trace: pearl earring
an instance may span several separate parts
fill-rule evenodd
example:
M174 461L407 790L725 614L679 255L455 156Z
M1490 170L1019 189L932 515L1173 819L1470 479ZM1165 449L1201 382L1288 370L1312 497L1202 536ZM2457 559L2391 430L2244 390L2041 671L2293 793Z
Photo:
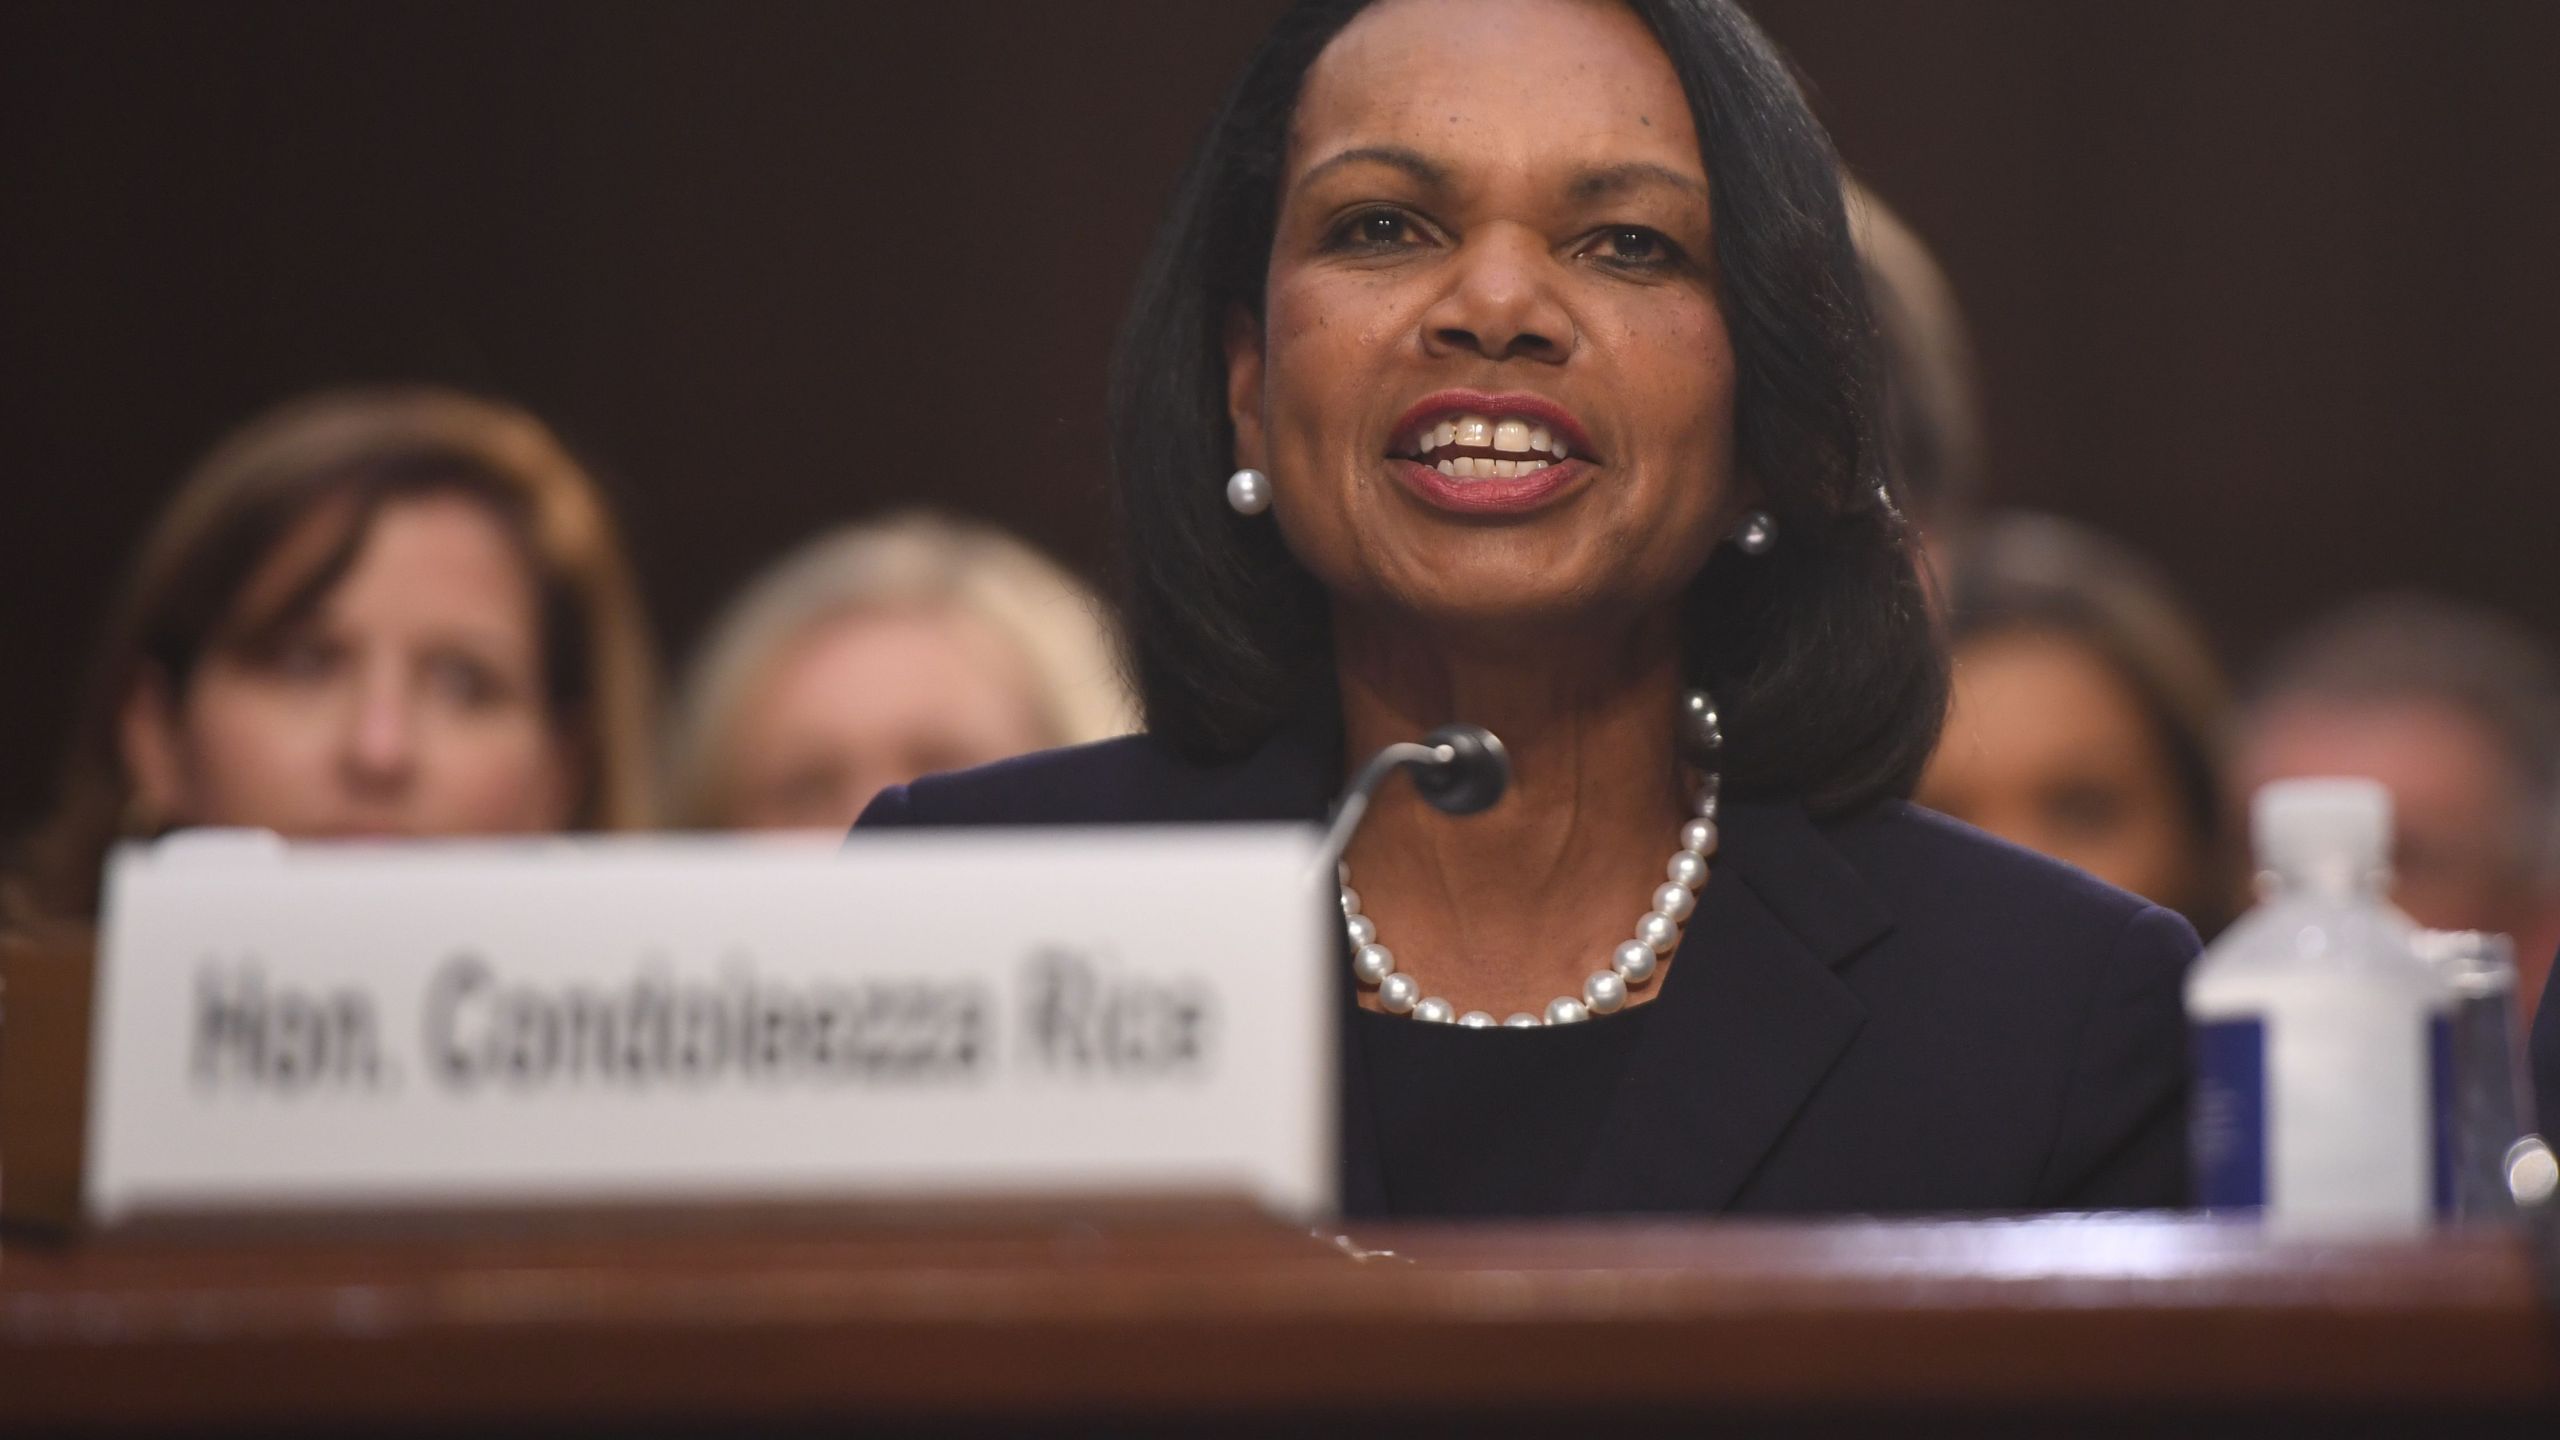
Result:
M1754 510L1747 513L1733 533L1733 541L1737 548L1747 555L1758 556L1766 554L1775 544L1777 537L1776 521L1770 513L1764 510Z
M1269 508L1272 496L1269 479L1263 471L1245 467L1234 472L1226 484L1226 501L1236 513L1249 516L1261 514Z

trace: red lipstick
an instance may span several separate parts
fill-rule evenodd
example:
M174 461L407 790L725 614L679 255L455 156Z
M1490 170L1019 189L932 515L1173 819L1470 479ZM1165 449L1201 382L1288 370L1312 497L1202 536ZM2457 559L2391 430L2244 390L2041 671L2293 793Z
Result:
M1390 467L1411 493L1436 509L1463 515L1508 516L1538 510L1594 468L1589 439L1578 418L1558 403L1538 394L1446 390L1422 399L1399 419L1391 444L1401 448L1421 429L1459 415L1481 416L1497 423L1511 419L1547 430L1571 456L1512 477L1461 477L1442 473L1434 464L1401 452L1389 455ZM1540 452L1491 452L1478 445L1464 447L1487 458L1523 460Z
M1564 440L1577 457L1591 457L1592 445L1578 418L1556 401L1528 392L1488 392L1452 389L1435 393L1420 400L1398 420L1392 442L1399 445L1425 423L1461 414L1484 415L1495 420L1515 418L1548 428L1551 433Z

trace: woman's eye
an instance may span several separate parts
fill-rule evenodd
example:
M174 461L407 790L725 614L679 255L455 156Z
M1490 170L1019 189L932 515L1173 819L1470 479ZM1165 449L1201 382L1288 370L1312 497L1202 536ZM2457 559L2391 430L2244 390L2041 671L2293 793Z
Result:
M1333 249L1382 250L1412 244L1418 237L1418 229L1409 217L1393 210L1371 210L1351 216L1336 228L1331 239Z
M511 689L495 668L473 657L449 655L432 658L427 668L428 682L440 697L462 709L483 709L507 699Z
M308 681L323 679L333 671L339 657L339 648L320 637L306 635L287 638L275 646L267 657L269 666L275 674L287 680Z
M1660 233L1641 227L1617 227L1600 232L1586 252L1606 261L1633 267L1652 267L1667 263L1675 257L1673 247Z

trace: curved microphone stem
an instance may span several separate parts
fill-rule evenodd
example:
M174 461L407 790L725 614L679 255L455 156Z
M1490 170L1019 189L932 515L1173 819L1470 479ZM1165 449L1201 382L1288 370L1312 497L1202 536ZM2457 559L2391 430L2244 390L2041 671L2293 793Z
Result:
M1387 746L1371 758L1340 797L1311 876L1330 876L1362 821L1374 794L1390 775L1403 766L1421 764L1447 764L1456 758L1455 748L1447 744L1430 745L1414 742L1401 742Z
M1508 754L1497 736L1479 726L1457 723L1438 728L1420 742L1402 742L1382 748L1360 770L1338 800L1309 881L1329 880L1365 815L1375 792L1396 769L1412 767L1417 790L1432 807L1455 817L1477 813L1497 803L1510 782Z

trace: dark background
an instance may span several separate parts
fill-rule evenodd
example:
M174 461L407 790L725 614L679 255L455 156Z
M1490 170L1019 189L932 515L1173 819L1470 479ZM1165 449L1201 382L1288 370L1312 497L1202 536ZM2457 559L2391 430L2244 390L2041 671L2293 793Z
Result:
M677 654L725 594L780 548L840 520L919 499L1008 522L1089 572L1102 565L1102 364L1136 261L1181 161L1275 0L1016 0L1012 3L128 3L51 0L0 7L0 829L30 820L49 790L71 690L124 556L182 470L224 429L296 389L344 379L435 378L515 398L550 418L606 476L631 530L662 637ZM2560 6L2537 0L1749 0L1805 71L1846 158L1938 248L1972 314L1989 390L1994 496L2090 518L2150 550L2193 595L2235 663L2323 605L2375 586L2418 583L2495 604L2560 634L2550 487L2560 479L2560 281Z

